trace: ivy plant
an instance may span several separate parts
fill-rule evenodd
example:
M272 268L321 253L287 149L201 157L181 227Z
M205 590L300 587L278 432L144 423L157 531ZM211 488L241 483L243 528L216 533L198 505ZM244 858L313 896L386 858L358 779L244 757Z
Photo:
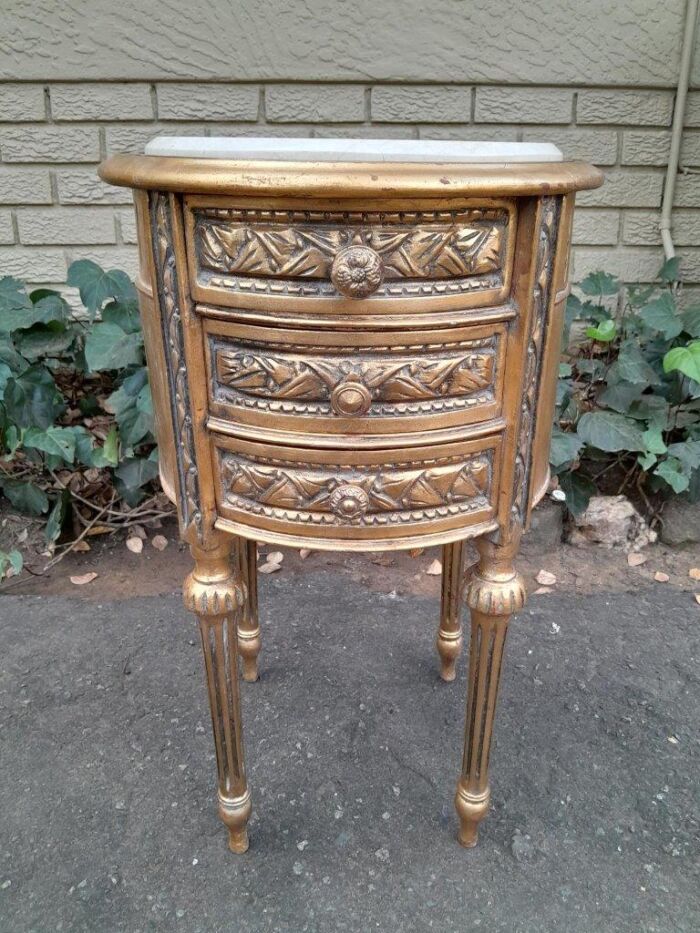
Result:
M650 496L684 494L693 500L700 498L700 304L681 308L677 259L665 263L654 285L631 287L623 291L619 280L601 271L590 275L579 284L582 297L572 295L568 298L564 341L550 459L570 511L577 513L585 508L592 494L614 475L618 481L615 491L635 490L651 510Z
M46 518L46 539L54 543L71 513L86 505L110 510L132 508L146 495L157 472L157 455L153 434L153 412L135 288L127 274L119 270L106 271L88 259L71 264L67 282L78 289L85 313L76 316L61 292L49 289L28 290L22 282L12 277L0 278L0 491L17 511ZM21 555L0 553L0 574L21 569Z

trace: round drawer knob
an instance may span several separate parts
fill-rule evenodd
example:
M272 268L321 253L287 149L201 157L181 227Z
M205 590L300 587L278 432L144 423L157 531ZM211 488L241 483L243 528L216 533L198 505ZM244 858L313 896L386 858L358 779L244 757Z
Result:
M337 385L332 391L330 401L334 414L347 416L364 415L369 411L372 401L371 394L365 385L358 381L348 379Z
M383 265L382 260L378 253L370 247L362 245L353 245L341 250L335 257L332 264L330 274L332 283L339 292L349 298L363 298L372 294L381 284L383 276Z
M362 518L369 506L369 499L367 493L360 486L345 484L336 488L331 496L330 505L332 510L339 518L350 521Z

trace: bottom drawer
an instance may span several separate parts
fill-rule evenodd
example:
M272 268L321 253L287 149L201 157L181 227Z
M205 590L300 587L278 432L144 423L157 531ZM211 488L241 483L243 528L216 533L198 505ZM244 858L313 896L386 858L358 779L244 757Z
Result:
M212 436L219 527L263 541L330 548L358 546L380 548L408 546L414 539L426 538L426 543L439 543L460 537L460 529L493 523L498 485L500 435L418 448L340 451L254 443L236 437Z

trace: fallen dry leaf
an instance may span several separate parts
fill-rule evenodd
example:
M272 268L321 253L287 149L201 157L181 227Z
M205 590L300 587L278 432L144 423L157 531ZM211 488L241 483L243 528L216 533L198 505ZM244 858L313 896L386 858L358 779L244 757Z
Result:
M700 593L695 593L697 594L694 594L695 601L700 605Z
M267 561L273 563L277 564L281 564L284 558L283 552L278 551L273 551L266 555Z
M70 582L76 585L84 585L89 583L96 579L98 575L96 572L88 572L81 575L70 576Z
M134 525L131 529L131 536L137 537L143 540L147 540L147 534L145 530L142 526L138 525Z
M73 550L77 552L90 552L91 548L87 541L83 540L77 541L73 547Z
M258 566L258 572L264 574L269 574L277 571L281 569L281 562L272 562L268 561Z
M690 578L694 580L700 580L700 568L690 568L688 573Z
M669 575L661 571L657 571L654 575L655 581L664 583L669 581L670 579Z
M161 535L155 535L151 541L152 545L156 550L160 551L164 551L168 545L168 540L165 536Z
M425 548L414 548L409 550L409 554L412 558L416 558L420 556L424 553Z
M140 554L143 549L143 541L140 537L133 536L126 539L126 547L132 552L136 554Z
M434 559L426 569L425 573L429 575L440 575L442 572L442 562L438 559Z
M541 569L536 576L536 582L542 585L547 586L551 586L557 583L557 577L553 574L545 569Z
M545 586L541 586L535 590L533 595L542 595L547 594L553 592L553 588Z
M86 535L88 536L92 536L104 534L111 533L113 529L109 525L104 525L96 524L87 530Z
M303 560L304 560L311 554L311 550L307 548L302 548L299 552L299 557Z
M637 552L632 552L627 555L627 562L630 567L634 567L639 566L643 564L648 560L647 556Z

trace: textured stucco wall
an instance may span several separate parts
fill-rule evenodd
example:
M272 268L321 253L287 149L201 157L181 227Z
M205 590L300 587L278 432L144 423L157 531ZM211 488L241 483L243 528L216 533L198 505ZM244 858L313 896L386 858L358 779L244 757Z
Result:
M566 156L592 160L605 170L609 181L602 190L581 195L575 230L574 278L602 266L630 280L649 280L662 262L657 225L680 53L685 1L497 0L484 5L462 0L379 0L286 0L280 4L227 0L194 5L188 0L5 0L0 5L0 274L16 274L36 283L62 282L68 261L83 256L135 270L134 226L127 193L100 184L94 166L106 153L139 149L156 133L393 136L436 138L551 140L563 147ZM700 175L689 174L679 179L674 231L688 281L700 284ZM684 167L700 169L700 54L694 68L682 154Z

